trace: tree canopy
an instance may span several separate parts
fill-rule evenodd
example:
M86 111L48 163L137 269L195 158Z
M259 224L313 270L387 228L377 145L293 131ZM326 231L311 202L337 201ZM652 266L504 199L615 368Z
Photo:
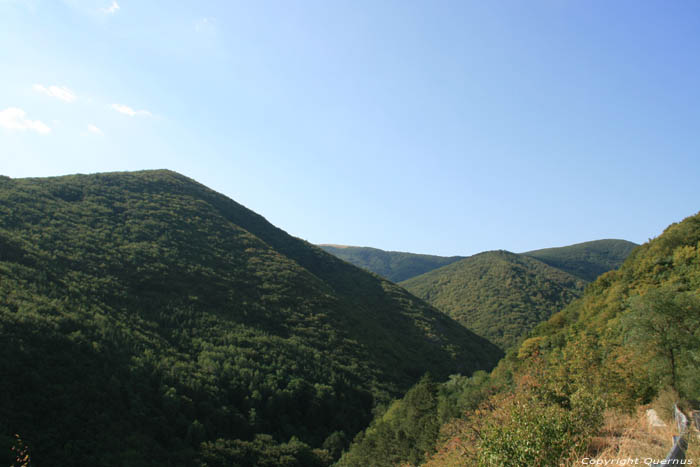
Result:
M327 465L370 420L374 405L404 392L428 370L439 376L491 368L502 355L493 345L395 285L344 262L303 241L290 236L245 207L181 175L167 170L29 179L0 178L0 375L0 442L9 447L19 433L37 464L70 465L250 465L252 458L260 465Z

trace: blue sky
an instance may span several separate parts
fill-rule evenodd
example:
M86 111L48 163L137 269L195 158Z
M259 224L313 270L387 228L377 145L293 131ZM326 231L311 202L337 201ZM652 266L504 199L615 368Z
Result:
M602 238L623 238L642 243L700 208L700 4L694 1L404 1L214 1L180 2L120 0L0 0L0 173L14 177L168 168L189 176L235 199L290 233L315 243L338 243L435 254L470 254L489 249L527 250Z

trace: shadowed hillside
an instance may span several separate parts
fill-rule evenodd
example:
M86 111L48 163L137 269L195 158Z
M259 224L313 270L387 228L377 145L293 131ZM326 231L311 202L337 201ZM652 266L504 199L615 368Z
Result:
M439 376L493 367L502 353L494 346L390 282L382 280L276 228L259 215L189 179L168 170L34 179L0 178L0 375L0 440L6 447L10 436L18 432L29 447L36 465L327 465L369 420L374 403L404 392L427 370Z
M458 256L446 257L401 252L387 251L374 248L337 245L327 245L318 245L326 251L350 263L367 270L373 272L394 282L400 282L440 267L450 264L463 258Z

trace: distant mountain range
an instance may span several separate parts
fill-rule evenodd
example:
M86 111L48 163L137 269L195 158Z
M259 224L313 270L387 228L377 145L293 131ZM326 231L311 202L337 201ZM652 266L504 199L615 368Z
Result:
M604 272L618 268L637 244L625 240L605 239L580 243L568 246L529 251L521 254L532 257L587 281L591 281ZM398 283L466 258L462 256L442 256L383 250L375 248L328 244L319 244L322 249L350 263Z
M438 260L449 261L445 266L438 266L399 283L410 292L428 302L477 333L506 349L516 344L536 325L582 294L585 284L603 272L617 268L637 245L629 241L608 239L581 243L564 247L539 250L518 254L502 251L485 252L465 258L427 256L430 260L423 260L426 255L390 252L366 248L345 247L326 250L336 254L336 250L344 252L343 258L357 265L385 275L393 274L392 264L403 265L417 262L424 268L436 265ZM401 268L402 273L406 275L407 269ZM383 269L376 268L379 263Z
M585 242L563 247L543 249L526 252L521 254L535 258L549 265L557 268L590 282L607 271L619 268L629 255L638 245L625 240L608 239Z
M426 377L383 412L379 412L369 427L356 438L337 466L372 465L378 466L415 465L434 467L485 465L579 465L582 459L595 458L602 452L633 456L640 452L662 458L672 442L659 446L649 438L639 437L632 444L626 436L611 435L611 425L617 433L637 432L649 405L657 408L672 426L674 406L690 413L700 398L700 377L698 373L698 344L700 340L700 213L668 226L661 235L630 251L629 242L606 241L575 245L567 249L544 250L544 258L585 274L592 269L580 260L581 256L592 258L594 263L605 264L606 257L630 253L619 269L608 271L587 286L583 294L532 330L529 339L510 349L493 372L467 378L456 375L439 384ZM424 274L439 280L461 281L467 275L478 282L500 270L507 273L498 280L514 282L521 267L521 287L533 267L553 276L552 267L526 256L502 252L487 252L443 268L460 274ZM570 279L571 275L560 271L557 284Z
M280 230L252 211L190 179L168 170L26 179L0 178L0 399L0 445L8 453L17 433L25 440L36 465L329 465L370 418L375 405L400 395L428 371L439 378L493 367L503 353L494 345L391 282L364 271Z
M392 251L386 251L374 248L325 244L321 244L320 247L326 251L340 258L357 266L377 274L396 283L452 263L464 258L460 256L447 257Z

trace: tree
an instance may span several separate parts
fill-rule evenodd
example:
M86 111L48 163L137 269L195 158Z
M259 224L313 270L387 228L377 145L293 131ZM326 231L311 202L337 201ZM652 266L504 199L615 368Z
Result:
M631 301L631 310L623 319L623 329L627 330L627 339L633 339L635 347L641 352L649 354L658 361L655 370L668 379L672 388L683 394L680 376L686 369L698 367L697 350L700 343L700 297L691 292L676 291L669 287L649 290L645 295L634 297Z

